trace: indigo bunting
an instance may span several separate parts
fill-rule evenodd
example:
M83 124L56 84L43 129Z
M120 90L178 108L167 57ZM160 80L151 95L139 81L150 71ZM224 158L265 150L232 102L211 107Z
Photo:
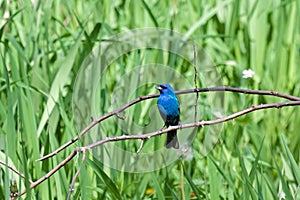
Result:
M158 99L157 104L160 114L164 121L166 127L177 125L179 124L180 116L180 112L179 103L172 87L168 84L161 84L155 87L160 91L160 95ZM167 138L165 146L166 148L170 148L172 147L178 150L179 146L179 145L177 137L177 130L172 130L167 133Z

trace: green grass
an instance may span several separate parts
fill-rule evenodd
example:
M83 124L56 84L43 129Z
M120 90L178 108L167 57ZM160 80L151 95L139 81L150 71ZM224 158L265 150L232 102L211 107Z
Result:
M99 45L107 43L106 39L129 29L152 27L164 28L176 31L200 44L217 67L224 85L251 89L272 90L300 97L300 2L295 0L277 1L218 0L212 1L116 1L112 4L108 1L34 1L0 1L0 76L0 159L16 168L31 180L36 180L45 174L71 153L76 146L88 144L90 140L83 139L51 159L39 163L34 160L51 152L78 134L79 131L91 121L91 116L95 118L115 109L138 96L156 93L153 80L164 80L166 73L150 70L145 74L135 67L156 63L172 66L177 79L170 75L168 81L177 89L189 89L193 84L194 71L192 64L183 59L159 50L144 49L131 51L114 60L106 69L103 65L103 60L91 56L86 59ZM300 114L298 106L258 111L224 124L221 132L210 131L219 137L216 146L205 157L201 154L203 146L211 144L203 144L206 136L209 132L207 127L199 130L193 142L193 159L180 159L166 167L154 171L142 173L128 173L105 167L101 161L106 149L98 148L99 157L88 153L86 162L81 163L81 158L75 158L58 172L37 187L25 193L28 199L66 199L73 176L79 167L81 171L74 188L71 198L78 199L233 199L279 199L278 194L284 192L286 199L300 199L300 136L299 132ZM97 133L106 133L110 136L123 134L121 127L126 125L132 133L147 133L161 128L163 122L151 120L156 116L156 101L152 99L140 103L119 114L127 116L125 121L113 118L103 122L90 135L96 135L93 141L101 138ZM222 115L230 114L253 105L283 101L277 98L225 93ZM29 181L21 178L3 166L0 166L0 199L9 199L10 178L15 178L20 190L29 189ZM199 107L199 119L208 120L216 117L209 111L219 106L219 102L211 101L215 97L210 94L200 94ZM181 122L185 123L193 121L194 95L181 95ZM142 152L149 152L163 145L164 135L146 141ZM116 142L117 146L135 153L141 141ZM251 68L255 73L254 79L242 79L242 71ZM85 96L84 91L90 92L96 100L91 109L85 107L91 96ZM76 76L82 73L82 66L91 66L89 78ZM180 75L185 77L187 81L182 86L179 81ZM80 79L82 84L79 90L73 90ZM205 82L202 78L199 83L206 88ZM78 108L72 106L75 97ZM113 93L117 87L122 93ZM206 60L197 64L204 66ZM181 130L178 134L182 135L186 132ZM194 52L184 52L192 56Z

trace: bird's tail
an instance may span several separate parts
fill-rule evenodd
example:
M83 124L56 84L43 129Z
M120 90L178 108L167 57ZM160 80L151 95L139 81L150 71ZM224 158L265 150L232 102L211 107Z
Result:
M173 130L167 133L167 138L165 146L166 148L170 148L172 147L176 149L180 148L179 147L179 143L177 137L177 130Z

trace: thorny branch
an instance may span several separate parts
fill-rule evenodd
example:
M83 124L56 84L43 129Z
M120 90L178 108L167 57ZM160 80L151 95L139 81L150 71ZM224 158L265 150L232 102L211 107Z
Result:
M150 133L139 135L126 135L111 137L106 138L91 144L83 147L77 148L63 161L59 165L49 172L44 176L35 182L30 185L30 188L33 188L47 179L57 171L74 157L77 153L81 152L85 152L91 149L106 143L124 140L132 140L139 139L143 140L166 133L172 130L183 129L195 127L202 127L206 125L212 125L222 123L236 118L251 112L258 110L273 108L277 108L278 109L282 107L293 106L300 105L300 99L299 101L283 102L279 103L267 104L263 104L256 106L252 106L248 108L243 110L227 116L223 118L212 120L206 121L202 121L174 126L169 126L168 128ZM77 170L76 176L74 176L73 181L77 177L79 172ZM27 192L26 191L22 191L21 195Z
M236 118L251 112L263 109L275 108L279 108L289 106L295 106L300 105L300 98L293 96L272 91L249 90L245 89L236 88L221 86L217 87L207 88L198 88L186 90L176 91L175 94L183 94L204 92L219 91L226 91L242 93L247 94L252 94L274 96L290 100L292 100L288 102L284 102L268 104L264 104L253 106L225 117L213 120L205 121L196 121L192 123L186 124L182 124L175 126L171 126L165 129L146 134L126 135L105 138L101 140L86 146L82 147L76 147L74 151L66 158L54 168L41 178L34 182L30 181L30 188L34 188L41 183L49 178L67 163L75 156L79 153L83 153L82 160L83 163L85 159L85 153L89 150L105 143L123 140L133 140L138 139L142 140L142 147L144 140L159 135L166 133L172 130L183 129L202 126L208 125L212 125L222 123ZM118 116L120 112L141 101L158 97L158 94L152 94L154 95L142 96L126 104L118 109L92 121L93 122L80 132L79 136L73 138L68 142L63 145L53 152L39 159L39 161L49 158L55 155L67 147L75 142L97 124L106 119L114 115ZM1 164L7 167L20 176L24 178L26 177L18 171L12 167L1 161L0 160L0 164ZM80 168L76 173L72 180L72 182L68 196L69 198L73 189L75 181L80 171ZM19 194L21 195L26 194L26 189Z
M119 113L139 102L149 99L155 98L159 96L159 94L151 94L153 95L141 96L134 100L126 104L118 109L107 114L99 118L94 120L84 129L80 132L79 136L76 136L66 143L51 153L40 158L36 161L41 161L49 158L54 156L67 147L76 142L79 138L86 134L89 130L102 121L114 115L119 116ZM216 86L218 87L204 88L200 88L184 90L176 91L174 92L179 95L182 94L196 93L203 92L207 92L220 91L222 92L227 91L248 94L252 94L263 95L274 96L294 101L300 101L300 97L290 96L292 95L282 94L274 91L262 90L252 90L236 88L229 87L223 86Z

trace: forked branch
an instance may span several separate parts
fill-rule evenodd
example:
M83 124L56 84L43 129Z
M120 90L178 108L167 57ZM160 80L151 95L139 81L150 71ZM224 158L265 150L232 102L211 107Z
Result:
M270 104L264 104L253 106L222 118L206 121L196 121L192 123L186 124L182 124L175 126L171 126L165 129L145 134L125 135L112 137L108 137L86 146L80 147L76 147L72 153L54 168L41 178L34 182L31 181L30 188L34 188L50 177L71 160L73 159L73 157L79 153L82 153L83 162L84 160L86 151L106 143L124 140L137 140L137 139L142 141L141 145L138 151L140 151L142 147L145 140L158 135L164 134L172 130L183 129L202 126L211 125L222 123L234 119L251 112L264 109L287 107L288 106L296 106L300 105L300 98L293 96L272 91L251 90L236 88L221 86L217 87L207 88L199 88L186 90L176 91L176 94L183 94L204 92L221 91L226 91L242 93L247 94L252 94L274 96L290 100L292 100L287 102L274 103ZM75 142L81 137L85 135L89 130L97 124L106 119L114 115L119 116L119 113L133 105L144 100L149 99L155 98L159 96L158 94L152 94L154 95L142 96L126 104L118 109L99 118L94 120L84 129L80 132L79 136L73 138L68 142L63 145L53 152L37 160L40 161L49 158L55 155L67 147ZM10 169L18 175L24 178L26 177L17 170L3 162L0 161L0 164L4 165ZM72 182L68 196L69 197L74 187L74 183L80 171L78 170L72 180ZM19 194L21 195L26 194L26 189Z

